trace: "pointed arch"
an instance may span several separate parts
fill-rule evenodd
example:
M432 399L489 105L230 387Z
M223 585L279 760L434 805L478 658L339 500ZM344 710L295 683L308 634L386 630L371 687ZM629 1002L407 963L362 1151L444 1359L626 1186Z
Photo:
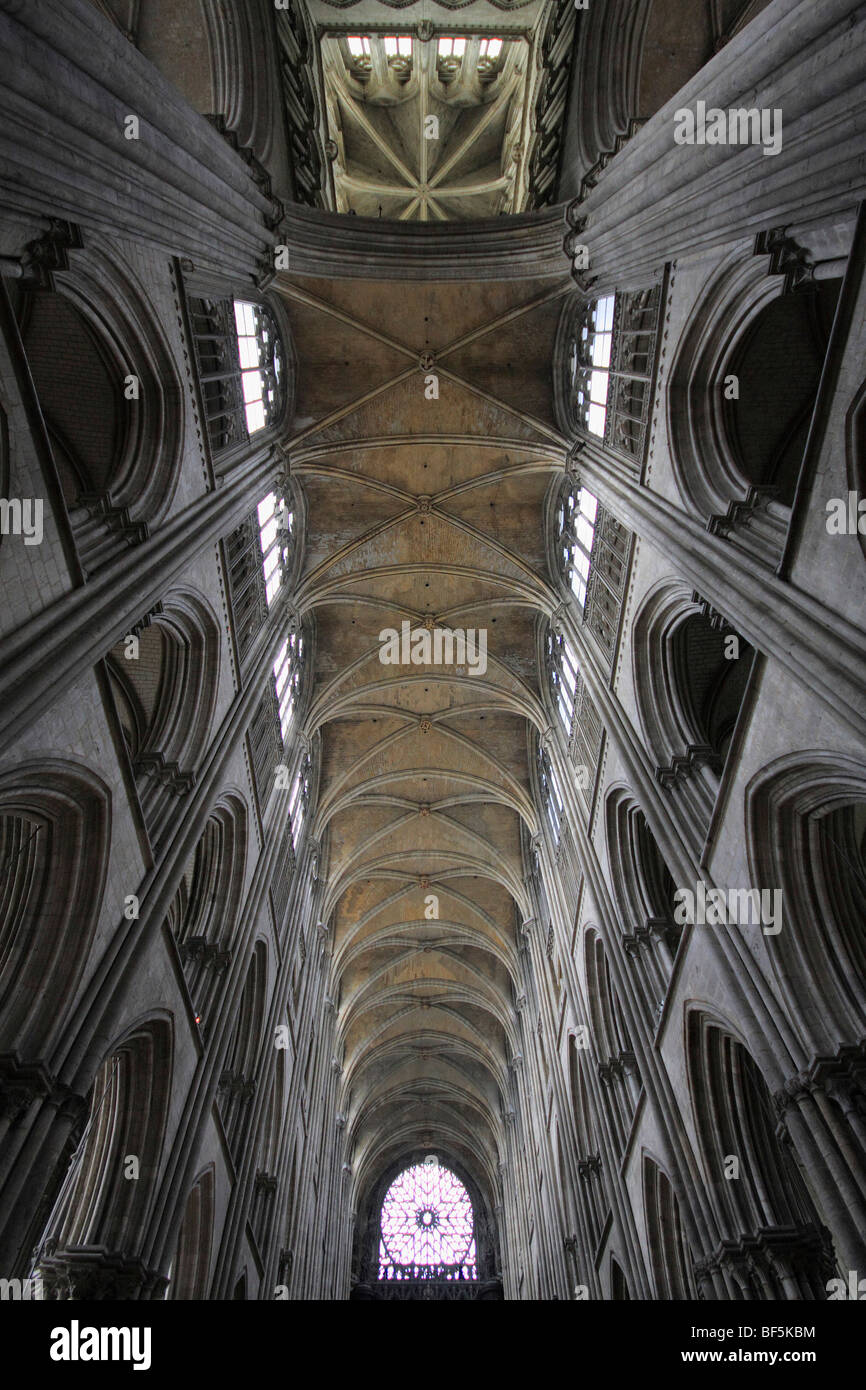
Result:
M769 946L773 968L787 1011L810 1051L833 1056L841 1048L860 1047L866 1033L866 938L863 927L863 893L866 882L866 765L862 760L831 750L816 750L783 757L760 771L746 788L745 805L748 862L755 884L781 892L784 905L783 927Z
M657 1298L661 1300L690 1300L696 1297L691 1251L686 1240L681 1221L679 1201L668 1176L650 1155L645 1152L642 1167L644 1207L649 1254Z
M166 1136L173 1071L173 1029L167 1016L140 1021L111 1051L96 1074L91 1091L90 1110L84 1134L39 1247L43 1254L36 1265L49 1288L70 1291L66 1296L85 1297L94 1286L113 1290L99 1296L130 1297L153 1281L139 1258L152 1205Z
M169 1299L177 1301L203 1300L207 1297L213 1236L215 1183L213 1163L196 1178L188 1196L179 1232L169 1288Z
M100 778L76 764L52 760L24 764L0 774L0 1052L15 1052L27 1058L47 1057L69 1011L89 955L105 887L110 837L111 809L110 792Z
M205 750L212 724L219 681L221 643L219 627L209 605L192 592L172 591L139 633L136 659L127 659L127 639L118 642L106 658L121 724L135 773L145 819L153 839L159 844L176 803L190 788Z
M726 1027L699 1009L690 1010L686 1020L687 1063L694 1116L710 1188L716 1203L725 1238L713 1261L722 1271L735 1297L750 1299L823 1299L835 1264L830 1236L820 1219L792 1150L777 1134L777 1116L765 1081L748 1050Z

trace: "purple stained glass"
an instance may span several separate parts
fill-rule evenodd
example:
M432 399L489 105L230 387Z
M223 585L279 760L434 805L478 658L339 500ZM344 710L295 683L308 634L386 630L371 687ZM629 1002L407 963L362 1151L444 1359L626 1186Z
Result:
M476 1256L472 1204L465 1187L449 1169L437 1163L424 1162L407 1168L392 1182L383 1202L381 1212L380 1277L388 1277L389 1266L463 1266L463 1277L475 1277Z

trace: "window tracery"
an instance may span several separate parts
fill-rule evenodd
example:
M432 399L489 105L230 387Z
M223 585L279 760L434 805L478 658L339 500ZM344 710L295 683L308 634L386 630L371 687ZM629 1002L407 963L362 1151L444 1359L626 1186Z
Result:
M382 1204L380 1219L379 1280L426 1279L464 1280L477 1278L476 1246L472 1203L466 1188L451 1170L437 1162L424 1161L404 1169L389 1187Z
M190 322L195 345L205 417L212 451L216 453L248 441L254 433L277 424L286 407L288 370L285 349L273 315L264 305L247 301L220 299L197 295L189 299Z
M272 315L262 304L235 300L234 307L238 353L247 432L249 436L276 423L282 411L285 397L286 364L283 345Z
M561 791L548 753L539 740L537 760L538 776L542 802L555 842L558 841L565 809Z
M294 507L277 489L268 494L258 506L225 541L231 604L241 659L245 657L289 574L293 563L296 523Z
M301 764L295 778L289 800L289 813L294 849L297 850L301 837L310 799L311 790L312 768L310 756L307 754Z
M586 624L608 657L612 658L618 634L621 605L624 597L631 538L630 534L575 477L569 476L563 483L557 501L554 519L554 548L558 572L581 610Z
M575 304L568 328L565 358L566 382L566 410L570 427L601 439L605 445L639 464L643 458L651 402L661 299L659 285L639 291L613 294Z

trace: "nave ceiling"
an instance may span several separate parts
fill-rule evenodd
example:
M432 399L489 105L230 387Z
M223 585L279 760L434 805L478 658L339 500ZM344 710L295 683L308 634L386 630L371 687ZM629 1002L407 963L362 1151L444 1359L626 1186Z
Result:
M299 613L315 623L315 681L306 720L307 735L322 734L322 763L314 834L326 840L327 890L344 1090L357 1179L366 1185L406 1151L439 1149L489 1181L496 1169L498 1128L508 1107L508 1064L518 1050L515 1012L520 924L528 914L520 833L538 830L529 783L533 733L545 727L538 674L536 621L559 604L547 577L543 523L545 497L565 454L553 417L550 362L567 279L450 284L353 281L292 280L283 275L277 284L288 309L299 366L295 435L286 446L307 506L305 557L297 598ZM418 628L487 629L487 671L464 668L382 664L379 634L407 622ZM439 399L428 399L430 374L438 377ZM431 893L438 898L438 919L427 915Z

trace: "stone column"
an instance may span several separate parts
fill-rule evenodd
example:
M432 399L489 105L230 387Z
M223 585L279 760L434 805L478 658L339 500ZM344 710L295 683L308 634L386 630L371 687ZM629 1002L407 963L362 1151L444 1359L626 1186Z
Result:
M588 246L593 289L623 288L640 282L667 260L786 225L802 229L853 213L865 190L863 151L866 134L866 84L863 79L866 50L866 20L858 0L775 0L736 36L673 99L641 128L567 211L573 232L568 251L578 242ZM675 112L686 108L696 111L698 100L710 108L782 111L782 149L768 156L760 144L675 144Z
M281 207L258 186L244 160L220 135L88 0L1 0L0 21L0 193L6 206L26 217L63 218L88 229L151 244L167 254L184 254L200 265L249 283L263 273Z

